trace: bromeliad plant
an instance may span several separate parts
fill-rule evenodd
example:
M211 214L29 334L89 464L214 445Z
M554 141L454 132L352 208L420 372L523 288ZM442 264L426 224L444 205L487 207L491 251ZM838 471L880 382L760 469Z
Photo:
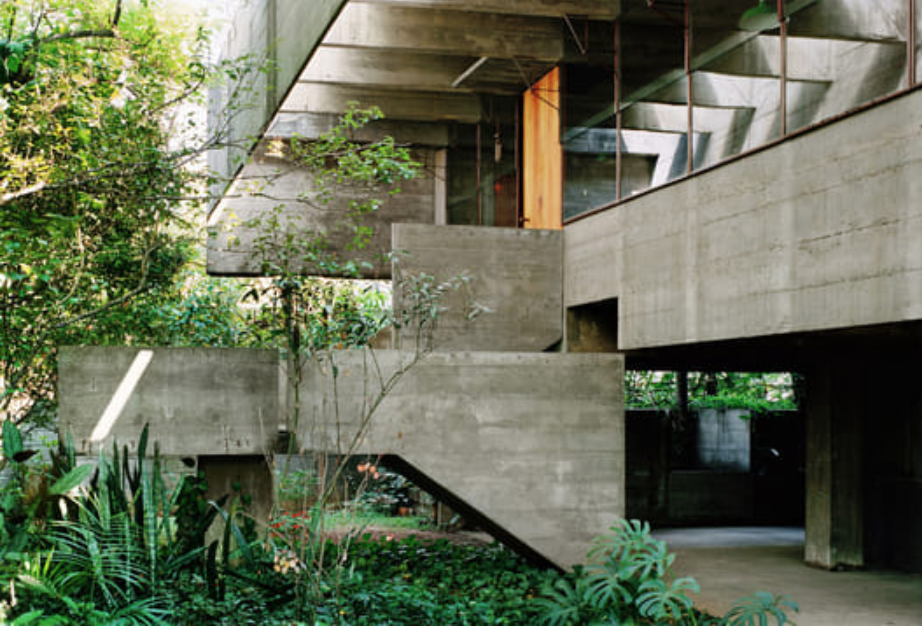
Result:
M588 556L591 565L576 570L573 576L559 579L544 589L543 596L536 600L544 609L543 622L549 626L640 626L644 625L683 626L768 626L772 617L778 625L793 624L787 617L787 610L798 611L797 605L786 598L763 592L739 600L724 618L716 618L703 614L696 609L691 595L700 592L699 584L691 577L675 577L671 568L676 556L669 552L665 542L651 537L649 524L636 520L619 520L611 529L614 534L596 538Z

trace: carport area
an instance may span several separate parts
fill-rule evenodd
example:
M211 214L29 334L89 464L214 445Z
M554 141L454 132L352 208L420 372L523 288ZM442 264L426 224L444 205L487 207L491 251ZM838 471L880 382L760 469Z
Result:
M800 613L792 616L798 626L919 626L922 622L922 575L901 573L893 570L829 571L814 568L804 564L804 530L796 527L713 527L685 529L668 529L654 533L656 537L665 540L677 557L673 568L678 576L694 576L702 587L698 606L715 614L724 614L735 600L759 590L786 595L799 604Z

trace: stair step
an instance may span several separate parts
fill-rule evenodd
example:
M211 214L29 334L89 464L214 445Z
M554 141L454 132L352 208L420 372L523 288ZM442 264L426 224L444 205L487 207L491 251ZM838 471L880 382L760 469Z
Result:
M847 61L859 55L869 58L879 58L883 55L905 57L905 42L881 42L797 36L787 36L787 75L790 80L827 81L841 75L851 64ZM781 78L781 38L776 35L761 35L750 40L731 53L712 61L706 69L717 73L770 78Z

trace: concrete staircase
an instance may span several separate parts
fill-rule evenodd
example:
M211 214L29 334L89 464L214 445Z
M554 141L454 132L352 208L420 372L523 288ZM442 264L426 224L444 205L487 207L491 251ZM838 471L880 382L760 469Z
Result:
M693 170L703 168L780 138L783 131L789 133L857 107L907 85L906 64L905 2L898 0L805 0L790 3L786 50L786 84L782 86L782 39L777 30L760 32L732 31L722 41L691 59L689 76L682 67L668 70L658 78L622 98L621 116L622 196L662 184ZM617 132L612 126L613 111L609 109L568 130L563 138L571 163L588 163L591 157L614 154L618 148ZM573 213L572 205L591 206L592 200L605 194L577 176L569 181L576 188L567 192L568 212ZM782 121L781 97L785 98L786 118ZM687 107L690 92L693 106Z

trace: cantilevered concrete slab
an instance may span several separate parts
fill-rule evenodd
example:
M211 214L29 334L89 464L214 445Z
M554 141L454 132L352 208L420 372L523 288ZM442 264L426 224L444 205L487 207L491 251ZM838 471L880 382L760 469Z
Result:
M546 559L564 568L583 561L592 537L604 533L624 510L622 356L598 355L460 352L428 354L418 361L414 352L381 351L373 353L350 351L335 354L332 362L312 364L301 392L308 405L298 427L299 443L305 450L396 455Z
M232 178L243 165L252 146L256 144L306 63L347 0L254 0L236 3L236 9L222 45L221 58L236 59L256 53L254 67L237 81L211 94L212 127L226 127L225 148L209 152L209 167L213 175ZM232 116L225 119L230 104Z

